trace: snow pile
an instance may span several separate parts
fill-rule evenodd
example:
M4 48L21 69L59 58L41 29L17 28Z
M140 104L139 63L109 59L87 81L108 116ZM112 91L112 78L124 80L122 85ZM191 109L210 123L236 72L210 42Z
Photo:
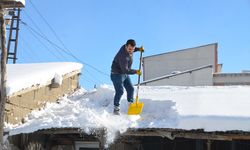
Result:
M75 71L81 70L83 66L82 65L82 64L70 62L57 62L55 63L44 63L24 64L8 64L7 67L7 95L10 95L9 96L14 93L33 86L39 86L48 84L49 81L50 83L52 79L55 79L57 84L62 82L62 76L68 73Z
M127 116L126 114L128 105L126 101L126 94L122 97L121 104L121 116L116 116L112 114L113 110L113 99L114 91L112 86L105 85L93 91L89 92L82 89L68 97L64 97L56 104L47 104L45 108L40 111L34 111L26 118L27 122L19 126L7 125L5 129L10 131L10 135L21 133L26 133L33 132L40 129L45 129L55 127L77 127L82 128L85 132L90 133L92 129L106 127L107 131L108 144L113 141L117 132L123 133L129 128L170 128L193 129L203 128L208 131L216 131L237 130L250 131L250 86L216 87L148 87L146 86L141 88L139 99L145 103L143 113L139 116Z

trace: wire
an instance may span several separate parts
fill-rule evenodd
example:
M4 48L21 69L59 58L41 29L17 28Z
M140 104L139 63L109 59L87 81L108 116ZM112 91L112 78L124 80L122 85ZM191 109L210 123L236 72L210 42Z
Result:
M59 48L62 50L67 54L72 57L76 60L81 62L87 66L88 66L101 74L102 74L109 77L109 75L108 74L101 71L95 67L85 62L84 62L74 55L66 46L62 41L55 31L46 19L37 8L33 3L31 0L30 1L30 2L32 6L35 10L37 13L47 25L50 29L59 42L61 43L64 48L65 49Z
M30 1L32 7L33 5L33 7L37 13L42 19L46 24L52 32L56 38L63 46L68 52L72 54L72 53L66 46L62 41L55 31L46 19L37 8L32 2L31 0Z
M25 52L20 54L24 54L24 56L27 56L27 61L28 60L32 60L32 62L36 62L38 60L35 60L31 53L29 53L31 52L25 49L27 48L25 48L23 43L20 43L20 46L22 50L23 51ZM29 58L30 59L28 59L28 58ZM25 60L25 59L24 58L24 60ZM26 58L26 57L25 57L25 58Z
M24 45L20 45L26 53L30 59L31 57L32 61L33 59L34 61L32 52L28 51L26 51L26 49L22 46ZM94 83L96 82L92 80L85 75L85 78L81 78L84 80L90 83ZM22 40L25 44L26 45L30 48L29 44L28 46L27 43L22 37L21 40L22 38L21 42ZM37 40L39 40L38 38ZM22 42L21 44L23 44ZM29 50L28 48L27 50Z
M36 28L39 32L40 34L47 38L47 37L42 31L32 18L33 17L29 17L31 16L25 11L24 12L25 14L30 21L34 24ZM58 51L59 55L65 60L67 60L66 56L65 58L64 55L60 52L62 51ZM49 51L50 49L46 46L44 44L44 42L43 44ZM54 57L59 58L57 56ZM61 60L60 58L59 60Z
M87 66L101 74L102 74L109 77L109 75L101 71L95 67L85 62L84 62L74 55L66 46L57 34L56 32L49 23L46 19L33 3L30 1L31 4L37 13L40 17L46 24L52 32L56 38L61 44L64 47L62 48L47 38L45 34L43 34L41 29L40 29L32 18L25 12L26 15L36 27L39 31L38 33L35 29L34 29L31 27L26 23L22 21L20 22L23 24L28 27L32 33L34 37L34 33L36 34L45 40L50 44L56 48L57 48L63 51L64 53ZM101 82L98 78L96 78L95 77L91 72L86 69L85 69L87 73L91 75L91 77L96 79L95 80ZM49 50L47 46L38 39L37 36L35 36L43 45L44 46ZM56 56L55 54L52 55ZM59 52L61 52L60 50ZM86 74L85 75L86 77ZM94 82L95 84L95 81Z
M42 32L42 31L39 26L38 26L29 14L24 10L23 11L24 13L27 17L35 26L39 31L41 34L45 36Z
M48 48L34 33L38 34L36 33L38 32L33 32L35 31L30 29L32 28L28 28L28 29L35 38L44 46ZM93 83L97 84L95 83L97 82L87 77L86 75L84 76L89 79L87 79L90 83L90 79L92 82ZM94 77L92 73L85 69L85 71L89 74L91 74L89 75L93 78ZM51 51L52 55L53 53L55 57L56 56L53 52L48 49L50 53ZM96 80L100 83L102 82L98 79L94 79Z
M41 44L45 47L46 51L47 49L49 53L50 53L54 56L59 60L63 60L59 57L52 51L46 46L48 45L46 45L38 38L36 34L35 34L30 30L28 29L33 36L34 36L36 40L39 40L37 41L41 43L39 44ZM63 57L65 56L61 55L59 55Z
M18 36L22 39L21 40L24 44L25 45L28 47L27 50L28 51L29 51L27 54L33 56L30 58L36 57L36 60L41 61L41 59L37 54L36 52L31 52L31 48L32 49L28 42L20 35ZM28 54L28 53L29 53L30 54Z
M66 54L72 57L76 60L82 63L96 71L100 73L101 74L106 75L104 76L109 76L108 74L101 71L95 67L85 62L84 62L80 59L74 55L70 53L63 48L62 48L47 38L42 35L34 29L31 27L26 23L22 21L20 22L25 25L25 26L29 28L35 33L42 38L52 45L53 45L64 52Z

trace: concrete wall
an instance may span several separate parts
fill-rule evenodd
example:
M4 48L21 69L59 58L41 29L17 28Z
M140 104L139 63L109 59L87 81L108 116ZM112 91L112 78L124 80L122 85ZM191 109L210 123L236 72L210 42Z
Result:
M58 86L58 87L52 84L49 84L45 86L37 87L32 87L21 92L15 94L8 98L8 100L6 104L5 113L5 121L13 124L18 123L22 121L24 121L23 118L34 109L38 109L44 106L46 102L56 102L58 98L66 94L72 93L73 91L79 87L79 72L75 72L70 74L65 75L63 80L62 85Z
M250 85L250 73L223 73L221 74L214 74L213 77L213 84L216 85Z
M174 85L177 86L198 86L209 85L213 85L213 78L212 74L213 68L211 67L205 67L207 68L203 68L196 70L192 71L188 71L174 75L167 76L163 78L150 81L151 82L146 81L141 84L141 85L154 86Z
M146 57L143 58L143 65L144 81L163 76L171 73L174 71L182 71L191 69L196 68L202 66L209 65L209 64L213 65L214 71L215 73L217 70L217 43L213 44L211 44L203 46L192 48L162 54Z

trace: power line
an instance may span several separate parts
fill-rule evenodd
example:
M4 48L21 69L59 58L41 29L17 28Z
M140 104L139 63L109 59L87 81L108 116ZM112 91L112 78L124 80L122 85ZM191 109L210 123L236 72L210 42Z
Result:
M36 36L37 34L38 36L38 32L33 29L31 27L27 29L31 32L31 33L43 46L48 47ZM89 74L90 74L91 77L94 78L93 74L86 69L84 70ZM89 83L90 81L89 80L93 81L92 82L93 83L97 83L95 81L87 77L86 75L84 76L88 78ZM94 79L96 80L100 83L102 82L98 79ZM25 23L23 21L20 23ZM49 52L52 52L49 50L48 48ZM52 54L54 54L53 51ZM36 35L35 34L33 33L36 33ZM53 46L55 46L54 44ZM41 35L40 36L41 38Z
M21 40L24 44L25 45L28 47L27 50L28 51L30 51L26 54L31 55L31 53L34 58L35 56L37 60L38 58L38 61L41 61L41 59L34 51L32 54L31 49L32 49L28 42L23 38L22 37L21 35L18 36L22 39Z
M33 7L37 13L47 25L50 29L59 42L61 43L64 48L65 49L59 48L61 49L70 56L74 58L74 59L83 63L96 71L104 75L109 77L109 75L101 71L95 67L91 65L84 62L75 56L66 46L62 41L55 31L46 19L37 8L33 3L31 0L30 1L30 2Z
M52 32L56 38L62 45L64 48L65 49L70 53L73 55L73 53L68 49L64 43L57 34L56 32L46 19L38 9L32 2L31 0L30 1L32 7L33 5L33 7L37 13L42 19L46 24Z
M47 51L48 49L49 54L50 53L59 60L63 60L61 58L57 56L54 52L50 50L51 49L46 46L48 45L46 45L38 38L36 34L35 34L29 29L28 29L30 32L35 38L38 42L44 46ZM59 55L62 56L64 59L64 56L63 55Z
M37 29L38 31L39 29L39 33L45 37L47 38L47 37L42 31L32 18L33 17L28 16L30 15L24 11L28 19L34 24ZM60 52L62 51L58 51L59 55L65 60L67 60L66 56L65 58L64 55ZM59 57L55 56L55 53L51 51L46 45L45 46L43 42L43 46L53 53L54 53L53 55L57 58ZM42 41L40 40L39 40L40 42ZM59 60L61 60L60 58Z
M95 67L85 62L84 62L80 59L74 55L68 52L63 48L62 48L47 38L42 35L34 29L31 27L26 23L22 21L20 22L23 24L39 36L45 40L52 45L53 45L64 52L66 54L72 57L76 60L82 63L96 71L99 72L99 73L109 77L109 75L101 71Z
M32 62L36 62L36 61L31 53L24 47L23 43L19 43L22 44L20 46L22 51L23 51L25 52L21 54L23 54L28 58L30 58L28 59L34 61Z
M31 30L39 36L45 40L53 46L59 49L60 49L66 54L70 56L76 60L84 64L94 70L101 74L102 74L109 77L109 75L101 71L95 67L89 64L84 62L74 55L66 46L57 34L56 32L49 23L46 19L33 3L30 1L31 4L37 13L42 19L46 24L52 32L56 38L61 44L64 47L62 48L47 38L45 34L44 35L40 29L29 15L25 12L25 13L27 16L36 27L39 31L40 32L35 31L33 28L28 25L26 24L28 23L20 22L22 23L28 27ZM85 69L87 73L89 73L93 79L96 76L94 75L86 69ZM101 83L101 82L98 78L94 79L98 81ZM42 44L46 47L48 47L44 45L45 44ZM40 42L42 41L40 40L39 40Z
M34 59L34 54L36 53L32 53L30 50L30 46L25 43L25 40L21 38L22 40L20 41L23 41L19 44L22 44L20 45L22 49L25 53L23 54L25 54L29 57L28 58L33 60L34 63L35 61L36 63L37 59ZM83 80L88 82L92 84L95 84L95 82L87 77L86 75L85 78L82 78ZM25 48L24 45L28 46L28 48ZM42 61L40 59L39 57L39 61ZM21 43L24 42L25 44ZM35 57L37 56L36 54Z
M36 29L38 29L41 34L45 36L45 34L43 34L41 29L40 28L32 18L24 9L23 11L24 13L31 22L35 25Z

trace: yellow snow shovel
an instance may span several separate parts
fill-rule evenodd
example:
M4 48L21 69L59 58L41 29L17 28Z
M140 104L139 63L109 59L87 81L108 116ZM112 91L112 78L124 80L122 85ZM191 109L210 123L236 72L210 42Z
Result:
M128 111L128 115L137 115L141 114L144 104L145 103L139 102L139 96L138 96L140 84L140 76L141 76L139 73L138 78L138 83L137 88L136 101L133 103L129 105ZM140 63L139 70L141 70L142 60L142 52L141 50L140 57Z

